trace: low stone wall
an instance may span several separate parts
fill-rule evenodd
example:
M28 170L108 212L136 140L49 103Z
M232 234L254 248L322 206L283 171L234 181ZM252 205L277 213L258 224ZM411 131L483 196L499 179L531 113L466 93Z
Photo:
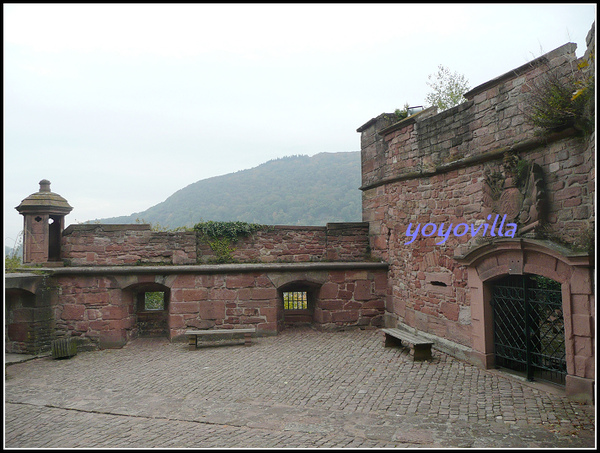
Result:
M150 225L81 224L68 226L63 232L61 248L61 258L70 266L97 266L147 264L196 264L196 243L195 232L152 232Z
M275 226L260 230L247 237L242 237L232 244L232 251L231 255L234 260L241 263L256 262L268 263L287 262L362 261L368 258L370 254L368 232L368 223L331 223L324 227L296 226ZM210 262L216 258L215 254L207 243L199 239L198 244L198 254L200 262Z
M217 260L217 255L211 248L208 242L204 241L193 232L153 232L149 225L122 225L85 224L70 226L64 230L62 240L62 258L69 266L151 265L213 263ZM368 223L331 223L323 227L297 226L275 226L260 230L247 237L241 237L231 245L231 258L236 262L245 263L310 262L335 261L362 261L369 258L370 253L368 233Z
M309 290L311 297L310 322L320 329L331 330L353 327L382 327L387 283L387 265L383 263L352 262L344 263L237 264L225 265L85 267L46 268L44 286L51 296L46 306L53 323L49 338L78 337L81 349L120 347L139 335L151 324L153 332L164 332L173 341L183 339L188 328L233 328L245 326L255 326L258 335L273 335L285 327L286 315L283 305L282 291ZM150 311L140 309L139 294L155 291L165 292L164 310ZM9 321L15 324L12 329L22 328L20 305L24 295L8 299L15 313ZM18 287L19 276L10 276L11 286Z

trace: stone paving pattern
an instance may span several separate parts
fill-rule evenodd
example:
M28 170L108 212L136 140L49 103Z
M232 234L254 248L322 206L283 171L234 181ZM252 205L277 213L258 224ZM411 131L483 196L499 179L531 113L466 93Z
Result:
M123 348L80 353L71 359L55 360L47 357L7 366L5 380L5 448L266 448L341 447L374 448L397 447L455 448L593 448L595 444L595 406L574 403L552 387L529 383L495 370L483 370L434 350L431 362L413 362L405 348L383 348L381 330L354 330L343 332L318 332L309 328L293 328L272 337L256 338L251 346L236 345L200 348L191 352L185 343L170 343L165 339L137 339Z

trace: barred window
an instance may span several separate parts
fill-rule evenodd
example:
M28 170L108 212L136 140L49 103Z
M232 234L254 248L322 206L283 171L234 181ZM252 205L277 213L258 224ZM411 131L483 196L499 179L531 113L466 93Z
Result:
M283 292L284 310L304 310L308 309L308 297L306 291L295 291L293 292Z

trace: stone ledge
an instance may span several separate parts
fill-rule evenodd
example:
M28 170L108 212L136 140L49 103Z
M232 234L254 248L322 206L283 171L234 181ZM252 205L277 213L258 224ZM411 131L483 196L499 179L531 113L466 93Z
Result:
M340 270L388 269L389 264L384 262L319 262L317 263L267 263L245 264L199 265L144 266L89 266L58 268L35 268L35 272L42 272L47 275L108 274L152 274L205 273L233 273L256 272L278 272L301 271Z

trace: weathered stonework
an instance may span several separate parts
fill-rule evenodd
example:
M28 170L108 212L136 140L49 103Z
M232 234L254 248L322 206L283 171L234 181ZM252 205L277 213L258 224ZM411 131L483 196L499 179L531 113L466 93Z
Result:
M370 257L368 234L369 224L360 222L354 223L329 223L326 227L292 226L275 226L260 230L247 237L241 237L231 245L234 250L231 254L233 260L243 263L252 262L272 263L283 262L312 262L335 261L362 261ZM208 244L198 237L198 262L210 262L217 257Z
M64 231L62 237L62 256L67 265L76 266L97 266L151 264L170 264L179 265L196 263L196 235L192 232L152 232L150 225L143 224L139 225L81 224L68 226Z
M18 209L25 217L26 262L43 264L38 273L6 274L6 351L36 353L49 350L53 338L76 337L80 349L120 347L138 336L166 336L175 342L183 338L187 329L255 327L258 335L274 335L289 323L308 322L321 329L400 327L417 331L433 340L436 347L483 367L493 367L495 358L490 296L494 281L508 275L538 275L560 282L566 354L566 391L571 397L585 401L593 399L595 378L595 331L594 262L586 241L593 236L595 220L595 130L585 137L572 128L541 136L525 119L529 87L550 70L562 75L572 71L576 62L574 44L568 44L468 92L465 103L441 113L432 107L398 122L393 114L381 114L358 129L361 134L363 223L331 223L324 227L274 226L231 243L233 264L213 264L218 256L196 232L152 232L149 225L74 225L63 230L62 216L71 209L65 201L44 190L25 199ZM497 213L518 225L515 237L452 235L442 242L437 234L407 238L408 224L482 226ZM283 307L285 292L305 292L308 307L294 311ZM162 308L145 307L143 297L146 292L164 293ZM58 199L62 212L52 205ZM47 227L52 214L55 226ZM35 204L41 196L46 205Z
M281 291L284 287L310 288L315 296L311 322L317 327L326 330L350 327L380 327L383 323L384 298L387 287L387 265L383 263L337 263L229 265L113 267L45 269L46 277L28 275L41 288L57 288L56 298L46 304L46 313L52 321L52 329L48 330L48 345L52 335L76 337L80 340L80 349L120 347L140 335L148 335L148 324L152 324L151 336L162 331L157 327L162 323L164 335L173 340L184 339L185 331L190 328L232 328L250 326L255 327L258 335L274 335L284 327L285 318ZM25 344L32 328L31 310L25 308L27 296L32 304L36 296L28 290L22 290L16 298L17 286L22 285L23 276L6 277L13 307L8 323L9 329L8 339L14 352L24 352L30 350ZM137 296L145 291L163 291L165 295L165 309L153 312L140 310Z
M542 275L563 283L563 307L565 316L571 316L576 299L578 307L593 307L593 291L583 283L574 284L573 278L591 281L594 263L587 251L576 262L568 255L557 255L555 244L570 244L573 249L585 248L585 238L594 232L594 177L595 135L581 137L574 128L542 136L525 120L529 87L550 70L564 75L576 67L575 44L568 44L526 65L478 87L466 94L467 102L438 114L435 108L427 109L394 124L392 114L382 114L361 127L363 186L363 220L368 222L372 254L389 263L386 323L391 326L399 324L451 342L469 352L466 358L484 366L493 366L493 346L480 338L490 334L490 314L481 308L489 302L485 287L495 278L511 273L530 273ZM518 225L518 232L510 247L495 245L498 238L506 242L510 238L452 235L442 244L439 236L408 238L408 224L482 225L498 213L505 214ZM594 322L594 309L585 309L573 323L573 331L566 328L569 379L584 379L589 394L593 382L594 334L587 325ZM524 254L525 247L519 237L544 238L549 245ZM494 251L478 260L464 261L463 257L485 245ZM525 177L519 186L515 181L518 160ZM585 286L574 299L573 286Z

